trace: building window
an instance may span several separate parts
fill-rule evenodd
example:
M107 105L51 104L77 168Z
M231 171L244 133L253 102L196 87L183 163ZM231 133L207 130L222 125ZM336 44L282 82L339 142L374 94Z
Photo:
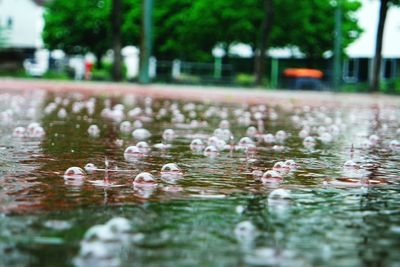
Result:
M358 59L349 59L345 61L344 60L343 73L343 77L346 82L358 82L359 64L359 63Z
M396 63L394 59L384 59L383 62L383 68L382 73L383 79L389 79L395 77L396 69Z
M7 28L11 29L13 25L13 21L12 17L8 17L6 24Z

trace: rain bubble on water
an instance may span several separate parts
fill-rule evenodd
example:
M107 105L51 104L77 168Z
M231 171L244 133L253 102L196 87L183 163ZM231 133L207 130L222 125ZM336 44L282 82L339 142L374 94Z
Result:
M242 137L239 141L237 146L236 149L237 150L245 150L249 147L251 146L255 146L255 144L253 140L249 137Z
M40 124L36 122L33 122L29 123L26 129L28 134L28 135L32 133L34 129L40 126Z
M290 167L284 162L282 161L278 161L280 162L276 162L273 167L273 170L278 172L282 174L286 174L290 171Z
M87 131L90 136L93 137L98 137L100 134L100 130L98 126L94 124L90 125Z
M294 160L288 159L290 160L286 160L285 163L288 167L289 166L290 169L293 170L297 169L299 166Z
M129 220L125 218L121 217L117 217L113 218L106 223L107 226L110 227L111 231L116 234L123 234L129 232L131 229L131 225Z
M283 152L285 149L286 148L282 145L274 145L272 148L273 151L278 152Z
M268 209L270 213L283 219L287 216L287 212L291 203L292 199L291 191L287 189L281 188L279 188L274 190L269 194L268 199Z
M273 190L269 195L268 198L269 203L271 201L286 201L291 199L291 194L290 190L285 189L281 188Z
M203 153L204 155L205 156L210 158L214 158L218 156L218 150L215 146L211 145L205 148Z
M64 179L83 179L85 177L85 173L81 168L77 167L71 167L67 169L64 174Z
M135 129L132 133L132 135L135 139L139 140L143 140L147 139L151 137L151 133L146 129L142 128L137 128L139 129Z
M172 174L181 175L183 174L181 169L180 169L176 163L170 163L163 165L161 170L161 174Z
M284 180L283 179L282 175L278 172L274 170L269 170L265 172L261 178L262 183L265 184L271 184L280 183Z
M332 142L333 140L333 138L331 134L327 132L322 132L319 137L319 140L324 144L328 144Z
M373 144L371 145L376 146L378 143L380 139L377 135L373 134L371 135L370 135L368 139L369 139L369 141Z
M147 198L151 196L155 190L158 185L157 181L156 180L153 176L153 175L147 172L142 172L136 176L132 184L133 184L133 188L135 192L139 197L143 198Z
M31 137L36 138L40 138L44 136L45 134L45 132L43 128L44 127L38 126L36 127L35 127L29 135Z
M219 124L219 128L224 129L229 129L230 127L230 122L227 120L222 120Z
M352 160L348 160L344 163L343 168L343 169L348 170L355 170L359 169L360 166L355 162Z
M209 146L213 146L219 150L223 150L225 148L226 144L227 143L223 140L222 140L215 136L211 136L208 140L207 142Z
M392 140L389 145L390 148L394 151L400 151L400 142L397 140Z
M128 244L131 228L129 220L121 217L117 217L108 221L107 223L93 226L87 230L82 241L80 243L80 247L79 256L73 260L75 266L118 266L118 256L123 246Z
M134 162L138 160L138 159L143 157L144 155L139 149L137 146L130 146L126 148L124 152L124 157L126 161L131 162L133 161Z
M285 141L287 137L287 133L285 131L281 130L279 130L275 135L276 140L279 142L283 142Z
M21 138L25 136L26 129L25 128L25 127L18 126L20 127L16 127L13 131L13 137L16 137Z
M84 167L85 171L90 174L94 173L97 169L96 165L95 165L92 163L87 163Z
M161 143L157 143L153 145L153 147L159 150L163 151L167 150L171 148L171 144Z
M246 135L250 137L255 137L257 135L258 131L256 127L254 126L249 126L246 131Z
M232 135L232 134L229 129L218 128L214 130L213 135L218 138L225 141L226 143L229 140Z
M136 146L142 154L147 155L150 151L150 147L148 143L144 141L141 141L137 143Z
M234 231L236 238L240 245L241 245L242 249L246 251L251 249L252 248L254 244L253 243L256 238L259 234L257 229L255 225L250 221L243 221L239 223L235 227Z
M127 113L128 117L132 118L136 118L137 117L142 113L142 109L140 107L136 107L134 108Z
M311 136L306 136L308 137L304 138L303 143L304 147L309 148L314 148L316 146L316 142L315 138Z
M299 133L299 137L304 139L305 138L308 136L309 136L310 133L308 128L303 128Z
M122 139L115 139L113 143L118 147L122 147L124 143L124 140Z
M163 165L160 173L162 179L168 182L174 182L179 179L183 178L183 173L176 163L170 163Z
M276 140L274 135L270 133L263 135L263 139L265 143L270 144L275 142L275 140Z
M368 139L364 139L361 143L361 148L366 150L371 148L372 146L373 148L373 143Z
M89 242L99 241L106 242L114 241L118 238L114 232L112 231L110 226L105 224L103 225L104 224L100 225L95 225L88 229L84 236L84 241Z
M253 178L258 180L263 176L263 172L260 170L256 169L252 171L252 176Z
M134 178L133 185L138 186L155 186L157 185L157 181L156 180L152 174L148 172L143 172L141 173L140 173Z
M58 118L63 119L65 119L68 115L67 111L63 108L61 108L58 112L57 114Z
M203 151L204 147L205 147L203 141L200 139L193 139L190 144L190 149L193 151Z
M138 120L135 120L132 125L134 129L136 129L143 128L143 124L142 121Z
M164 140L168 142L173 141L175 138L175 131L172 129L165 129L162 135L163 140Z
M128 121L124 121L120 123L120 127L119 127L121 132L125 134L127 134L131 132L132 130L132 126L130 122Z

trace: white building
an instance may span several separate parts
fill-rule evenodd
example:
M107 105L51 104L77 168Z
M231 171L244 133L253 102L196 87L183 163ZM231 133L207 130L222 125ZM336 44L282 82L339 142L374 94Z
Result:
M5 48L28 49L38 49L43 47L43 42L41 36L44 25L43 12L44 14L43 0L0 0L0 26L4 31L5 39Z
M359 38L346 49L346 51L350 59L344 61L344 66L343 73L345 81L350 82L367 81L371 77L374 53L375 53L375 41L377 32L377 28L379 16L380 1L376 0L362 0L362 6L356 15L358 19L359 24L364 31ZM383 79L390 79L398 76L400 69L400 8L392 5L389 9L387 14L383 38L382 57L383 59L381 71L381 75Z
M0 25L2 32L3 41L0 56L0 68L11 71L19 69L22 63L27 72L33 76L41 76L48 70L49 64L49 52L43 48L42 32L44 27L44 9L43 5L46 0L0 0Z

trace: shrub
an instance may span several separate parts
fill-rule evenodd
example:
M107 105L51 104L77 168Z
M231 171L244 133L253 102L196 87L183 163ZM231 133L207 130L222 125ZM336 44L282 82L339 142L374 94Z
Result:
M255 76L251 74L250 74L241 73L236 76L235 83L241 86L253 86L255 83Z

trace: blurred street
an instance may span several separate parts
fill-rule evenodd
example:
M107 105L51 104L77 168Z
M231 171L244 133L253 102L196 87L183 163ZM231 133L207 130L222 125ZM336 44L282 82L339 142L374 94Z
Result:
M369 105L374 104L397 105L400 103L400 97L396 96L380 94L350 93L337 93L333 92L284 90L270 90L239 87L234 88L228 87L158 84L144 85L128 83L104 82L80 81L61 81L38 79L29 79L1 78L0 83L1 91L14 90L38 90L42 89L51 92L80 92L89 94L104 95L116 95L133 94L137 96L149 96L157 98L162 98L192 101L210 101L230 103L263 104L279 104L282 100L285 104L289 98L294 105L336 105L340 104L345 105Z

